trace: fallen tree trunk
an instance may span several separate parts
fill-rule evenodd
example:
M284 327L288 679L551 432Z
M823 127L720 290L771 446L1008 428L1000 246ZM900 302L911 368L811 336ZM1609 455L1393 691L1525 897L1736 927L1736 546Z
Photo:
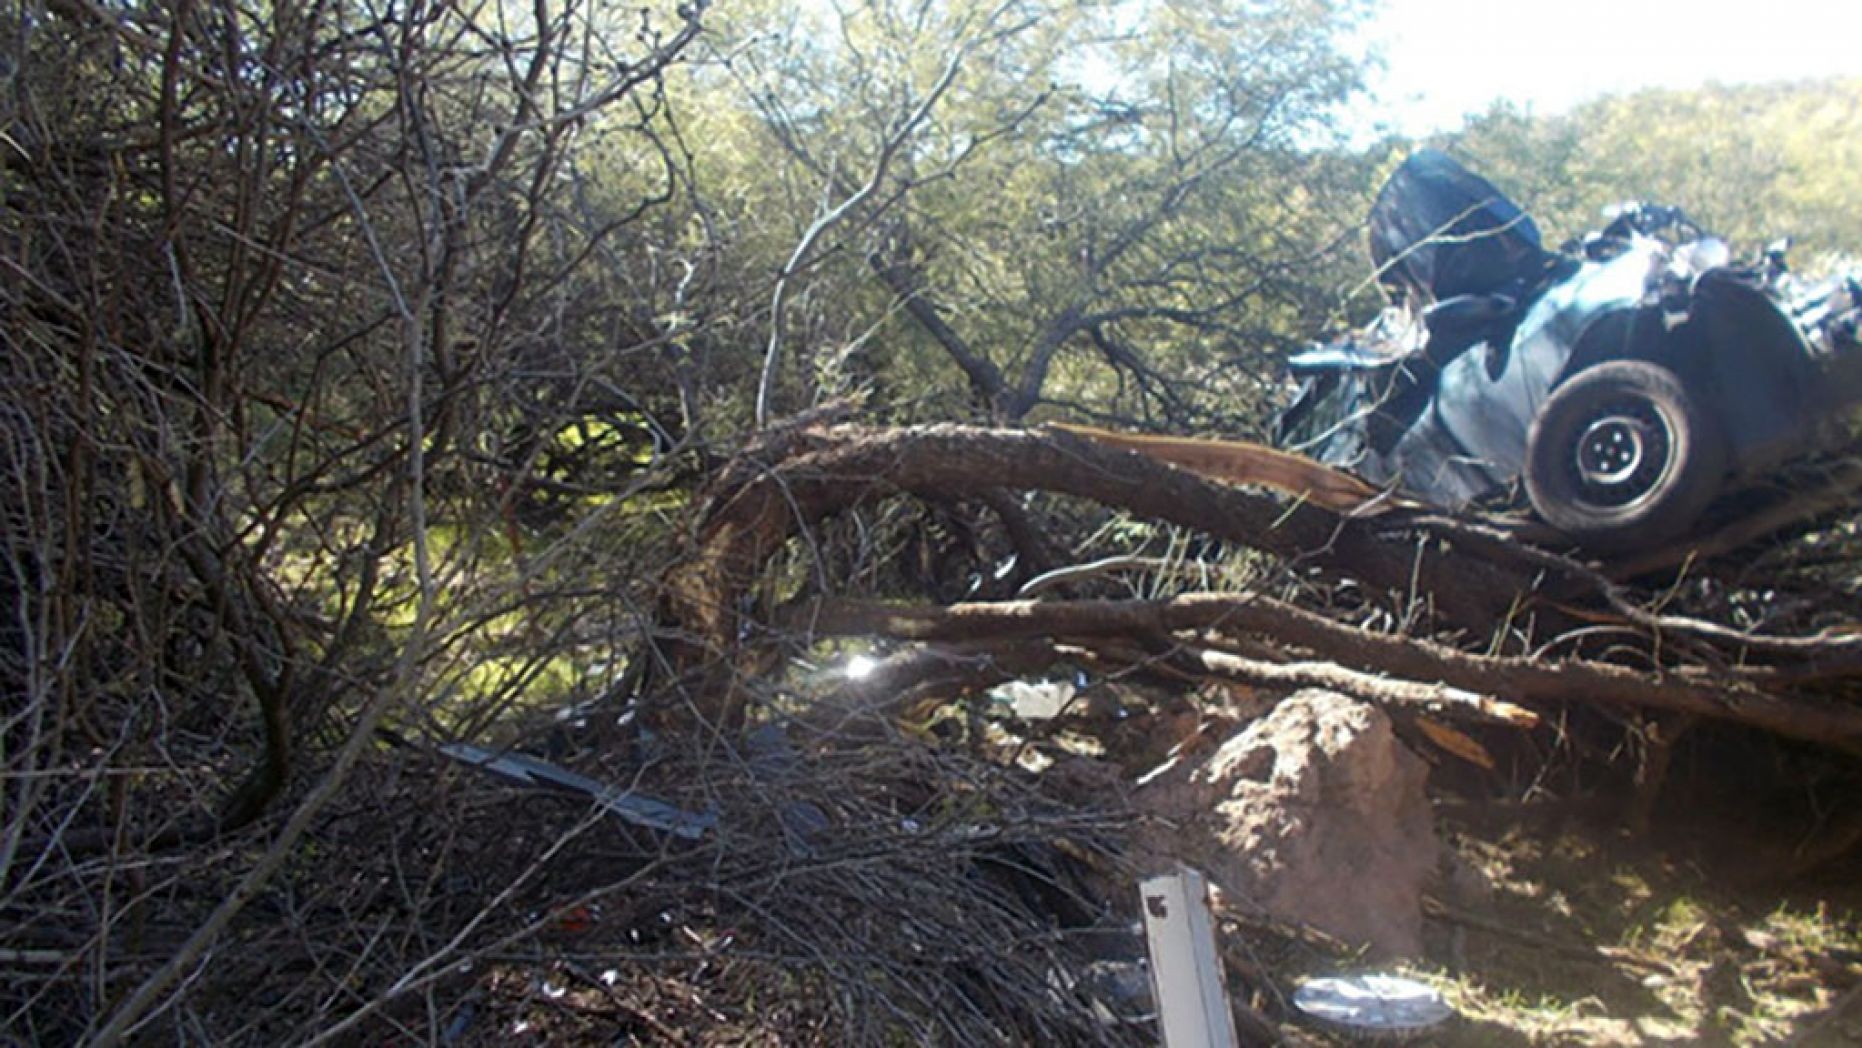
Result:
M1445 622L1483 633L1523 602L1536 572L1529 568L1459 555L1425 535L1403 530L1390 513L1373 520L1349 519L1306 502L1289 504L1263 493L1222 484L1129 451L1068 433L938 425L897 429L846 426L781 433L761 448L752 448L724 473L706 500L691 554L669 577L662 614L674 633L669 646L674 663L686 667L732 655L740 632L743 597L769 558L789 540L832 514L900 493L942 499L973 497L989 489L1051 492L1088 499L1150 519L1183 526L1293 562L1332 567L1383 591L1428 593ZM727 722L736 718L732 702L715 711Z
M849 716L886 711L913 716L929 703L945 702L966 692L979 691L1022 674L1040 674L1060 661L1087 664L1112 672L1140 668L1188 683L1212 678L1286 691L1312 687L1331 690L1402 713L1429 715L1475 723L1520 728L1537 727L1539 715L1520 706L1443 683L1402 679L1322 660L1293 661L1253 658L1185 642L1165 645L1154 651L1119 637L1102 636L1092 640L1025 638L915 647L893 655L838 690L824 705ZM880 632L849 626L845 636L886 636Z
M1071 432L937 427L806 426L775 433L728 465L702 501L689 554L666 578L660 617L668 664L681 675L692 713L726 728L741 722L751 684L776 664L778 641L859 634L946 644L981 660L957 673L941 654L897 660L899 687L916 695L983 686L1011 671L990 663L992 650L1020 669L1076 652L1101 660L1142 661L1177 673L1287 686L1321 683L1375 702L1522 725L1531 717L1518 706L1573 702L1726 721L1852 753L1862 753L1862 706L1801 695L1796 685L1862 676L1862 642L1853 636L1765 637L1720 624L1651 611L1605 573L1552 552L1523 545L1502 530L1384 500L1357 482L1329 480L1323 466L1243 445L1223 445L1222 475L1292 490L1294 501L1215 480L1110 442ZM832 581L817 577L814 601L752 624L749 597L770 560L794 538L814 545L816 527L830 516L903 494L934 502L1005 502L1007 493L1032 491L1073 496L1251 548L1334 584L1356 579L1368 603L1402 610L1407 633L1450 635L1479 650L1530 609L1542 634L1565 638L1569 627L1600 623L1634 641L1638 668L1587 658L1500 657L1410 635L1371 631L1261 595L1189 594L1162 601L1015 601L937 606L835 601ZM1218 650L1198 634L1245 638L1270 650L1267 659ZM1209 449L1200 442L1167 441L1167 458L1200 466Z
M1020 601L933 607L862 601L826 601L812 605L791 620L821 635L886 637L947 642L1038 637L1094 638L1168 635L1187 630L1210 630L1229 635L1256 635L1306 650L1341 668L1383 675L1391 686L1388 701L1438 704L1433 712L1524 725L1512 703L1590 702L1625 708L1682 713L1744 725L1862 755L1862 707L1795 699L1763 690L1771 671L1645 673L1610 664L1578 660L1545 661L1475 655L1429 641L1355 628L1263 596L1198 593L1151 601ZM1288 686L1324 685L1379 702L1381 696L1338 679L1322 679L1280 667ZM1207 660L1212 672L1226 659L1229 673L1272 684L1273 672L1241 673L1244 662L1227 656ZM1398 690L1398 684L1453 688L1438 696Z

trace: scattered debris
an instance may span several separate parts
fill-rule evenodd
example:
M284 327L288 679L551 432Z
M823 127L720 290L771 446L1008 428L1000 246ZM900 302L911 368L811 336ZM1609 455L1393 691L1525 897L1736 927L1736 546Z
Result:
M468 744L455 742L440 745L436 749L442 755L524 785L559 789L583 794L627 822L694 841L716 826L716 814L687 812L663 801L640 795L628 789L610 785L530 756L513 752L499 753Z
M992 699L1010 708L1016 716L1025 720L1048 720L1059 716L1074 699L1077 689L1072 682L1043 680L1037 681L1011 680L996 687L989 692Z

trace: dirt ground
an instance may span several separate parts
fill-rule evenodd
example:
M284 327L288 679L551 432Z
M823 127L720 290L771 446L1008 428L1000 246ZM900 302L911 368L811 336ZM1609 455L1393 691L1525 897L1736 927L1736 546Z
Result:
M1427 901L1427 962L1405 970L1441 989L1460 1017L1421 1042L1453 1048L1517 1045L1859 1045L1862 1041L1862 880L1855 859L1804 863L1809 851L1781 825L1714 818L1672 824L1638 837L1623 829L1621 804L1601 801L1529 805L1442 803L1437 818L1451 855L1440 891ZM1319 1045L1344 1042L1294 1026L1281 1027L1293 1043ZM1317 974L1324 962L1308 957Z
M1635 830L1634 787L1622 770L1550 762L1568 776L1522 791L1438 759L1431 793L1444 855L1441 873L1425 898L1425 957L1397 970L1437 987L1456 1010L1457 1019L1413 1043L1443 1046L1862 1045L1862 854L1853 846L1852 773L1841 760L1740 740L1730 746L1697 746L1678 756L1644 830ZM465 1005L451 1010L455 1044L842 1044L844 1031L820 1013L834 987L799 970L765 965L716 920L694 911L668 925L663 966L615 963L575 927L554 948L473 971ZM1218 909L1232 996L1262 1015L1281 1044L1317 1048L1353 1042L1300 1022L1288 999L1304 978L1365 969L1362 959L1309 931L1266 925L1223 904ZM1100 1028L1093 1041L1153 1045L1156 1027L1142 1020ZM735 984L755 970L754 993ZM1495 800L1524 791L1539 800ZM1266 1043L1259 1028L1243 1043Z

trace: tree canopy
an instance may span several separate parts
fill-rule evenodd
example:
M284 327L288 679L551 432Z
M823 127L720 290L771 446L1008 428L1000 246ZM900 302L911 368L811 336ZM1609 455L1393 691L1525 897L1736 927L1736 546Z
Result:
M1630 199L1681 205L1702 224L1751 252L1781 237L1793 237L1804 260L1827 267L1833 253L1855 258L1862 240L1862 188L1854 176L1862 127L1862 80L1850 79L1760 86L1712 86L1693 91L1653 90L1593 101L1564 114L1542 118L1504 105L1470 121L1449 143L1534 212L1554 242L1596 226L1603 207Z

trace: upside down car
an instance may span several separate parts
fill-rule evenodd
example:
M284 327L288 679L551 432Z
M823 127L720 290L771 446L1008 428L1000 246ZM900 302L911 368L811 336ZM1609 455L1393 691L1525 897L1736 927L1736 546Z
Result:
M1296 356L1290 362L1301 391L1278 421L1278 443L1438 505L1455 508L1523 487L1535 514L1588 550L1609 554L1644 550L1685 536L1714 497L1822 444L1846 409L1862 399L1862 279L1854 273L1808 284L1787 271L1782 244L1745 265L1677 208L1636 203L1613 208L1605 228L1554 252L1543 247L1534 220L1486 181L1440 151L1424 150L1406 160L1381 189L1370 212L1371 254L1391 306L1363 331Z

